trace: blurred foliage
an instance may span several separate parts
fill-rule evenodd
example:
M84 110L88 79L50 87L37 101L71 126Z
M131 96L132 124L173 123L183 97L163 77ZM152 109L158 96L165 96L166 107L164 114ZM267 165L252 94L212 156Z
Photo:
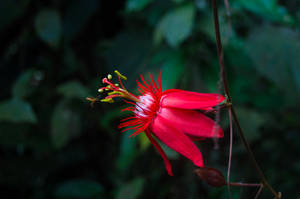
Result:
M172 163L175 177L168 177L161 158L144 135L139 135L135 138L128 138L131 132L120 134L117 128L120 119L127 115L119 110L125 105L120 101L114 104L95 104L92 109L84 97L96 95L101 83L101 78L116 69L129 77L125 86L136 92L135 81L140 74L162 72L163 89L178 88L200 92L222 92L219 84L219 70L215 44L213 20L210 1L200 0L130 0L122 1L82 0L0 0L0 37L0 79L1 83L0 104L0 191L2 198L30 198L34 199L53 198L105 198L128 199L149 198L162 199L229 198L227 188L215 189L203 183L194 175L192 163L163 145ZM230 89L242 126L260 164L271 184L282 193L284 198L295 198L300 196L299 184L300 168L300 125L298 121L300 114L300 2L292 0L231 0L230 5L230 21L223 1L219 1L219 15L224 48L224 55ZM226 172L228 153L228 120L226 111L222 111L220 122L225 131L225 138L218 141L219 149L214 151L214 142L210 140L202 141L199 145L207 165L212 166ZM238 137L234 136L232 171L231 181L258 182L256 174ZM234 188L232 190L232 198L254 198L255 188ZM260 198L272 198L269 192L264 190Z

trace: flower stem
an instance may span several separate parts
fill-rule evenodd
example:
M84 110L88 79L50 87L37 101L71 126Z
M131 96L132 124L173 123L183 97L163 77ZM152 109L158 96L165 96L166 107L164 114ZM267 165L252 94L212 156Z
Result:
M241 127L238 119L233 105L232 104L232 100L229 92L228 85L226 77L226 73L224 65L223 52L220 33L219 22L218 15L217 0L212 0L212 5L214 18L214 22L216 38L218 57L220 69L221 79L223 83L224 90L228 100L228 103L232 105L229 108L231 111L233 118L233 119L237 126L239 135L246 149L251 161L253 164L261 180L262 184L270 190L275 197L276 199L280 199L281 197L281 193L277 193L273 188L267 181L255 158L253 153L245 137Z

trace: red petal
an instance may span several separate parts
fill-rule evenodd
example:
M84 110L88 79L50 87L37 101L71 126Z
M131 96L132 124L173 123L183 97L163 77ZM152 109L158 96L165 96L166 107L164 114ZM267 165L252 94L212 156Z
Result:
M208 117L201 113L197 112L193 110L188 110L169 108L161 108L160 112L158 114L167 120L172 124L172 126L178 129L182 132L187 134L191 136L200 137L215 137L220 138L224 136L224 133L221 127L214 121Z
M173 175L171 164L163 150L156 140L153 138L149 130L147 129L146 128L145 132L148 138L160 154L164 161L165 165L167 171L170 176L174 176Z
M219 94L215 94L199 93L181 90L175 89L170 89L172 90L167 90L163 92L163 95L161 99L161 106L164 107L169 107L185 109L197 109L208 110L224 101L225 97Z
M165 119L159 115L157 115L153 121L152 126L152 131L155 136L156 136L164 143L169 147L181 154L189 159L193 161L193 162L196 166L203 167L203 161L201 153L197 147L188 136L181 132L175 128Z

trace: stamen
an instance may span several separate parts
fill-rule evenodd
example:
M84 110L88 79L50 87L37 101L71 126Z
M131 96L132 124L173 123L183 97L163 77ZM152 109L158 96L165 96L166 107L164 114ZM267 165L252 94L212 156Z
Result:
M107 82L107 78L103 78L102 81L102 83L106 83Z
M113 83L112 80L112 76L113 75L109 74L107 76L102 79L102 83L106 85L105 86L98 89L99 94L100 93L102 93L105 91L109 91L109 92L105 98L100 100L99 98L88 98L86 99L92 102L92 104L97 101L112 103L114 102L113 99L113 98L118 97L125 98L130 100L134 102L139 102L139 98L131 93L127 91L127 90L122 83L122 80L127 80L127 77L121 74L119 71L115 70L114 72L118 77L119 83ZM135 106L135 103L131 103L134 104ZM119 86L120 83L120 88Z

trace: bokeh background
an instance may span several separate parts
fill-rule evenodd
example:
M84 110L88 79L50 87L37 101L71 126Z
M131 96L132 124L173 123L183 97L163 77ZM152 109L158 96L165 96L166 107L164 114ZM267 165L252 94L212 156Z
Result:
M175 176L169 177L160 156L142 133L134 138L128 138L130 132L121 134L117 128L118 121L128 114L119 112L126 105L121 101L111 104L96 103L92 109L85 97L97 96L97 90L101 85L101 78L117 69L129 78L125 86L135 93L138 75L162 70L163 89L178 88L200 92L222 92L219 82L219 69L216 52L211 4L208 0L118 0L111 1L98 0L0 0L0 7L0 152L0 197L42 199L46 198L149 199L192 199L229 198L227 188L213 188L202 182L194 173L195 165L168 148L164 147L172 163ZM258 161L270 182L278 191L282 191L284 198L296 198L300 196L300 108L300 22L300 0L229 0L230 20L223 1L218 2L222 36L225 54L225 63L231 92L242 127ZM209 139L198 144L207 165L217 168L226 174L228 153L228 120L226 111L220 111L220 122L225 132L225 137L216 143ZM238 137L235 130L231 181L260 182ZM254 198L256 188L232 188L233 198ZM260 198L272 198L271 194L265 189Z

